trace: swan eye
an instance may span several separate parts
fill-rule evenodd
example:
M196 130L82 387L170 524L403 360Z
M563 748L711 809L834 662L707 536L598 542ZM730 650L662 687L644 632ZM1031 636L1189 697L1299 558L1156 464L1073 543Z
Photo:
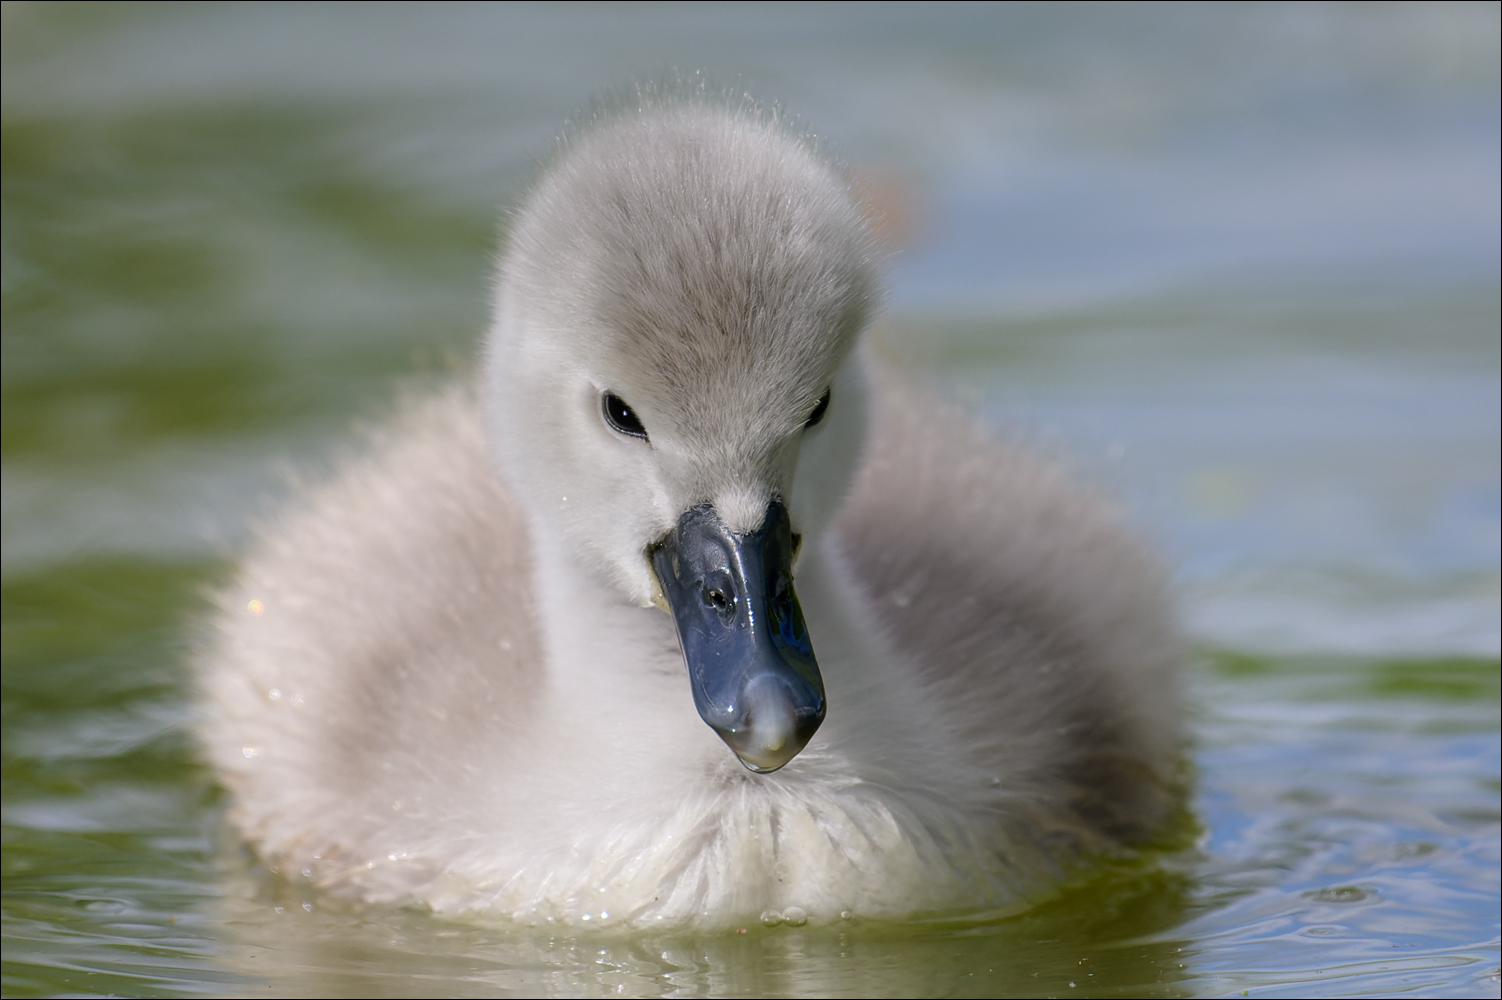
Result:
M621 434L648 440L648 435L640 419L624 400L613 393L607 392L602 397L602 410L606 421L612 429Z
M805 424L805 428L812 427L821 422L829 406L831 395L831 391L827 389L816 405Z

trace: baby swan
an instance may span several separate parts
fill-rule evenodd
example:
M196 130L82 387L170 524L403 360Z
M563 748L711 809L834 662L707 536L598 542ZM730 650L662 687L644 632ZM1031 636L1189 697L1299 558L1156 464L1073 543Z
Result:
M1174 809L1177 792L1176 646L1156 569L1105 506L1049 464L905 390L855 346L879 292L869 226L838 171L802 136L759 112L677 98L605 117L570 137L512 221L480 385L408 407L367 451L266 529L221 600L200 661L202 741L234 798L230 816L262 858L341 896L507 916L524 923L722 926L760 917L808 922L1017 907L1057 883L1080 857L1150 838Z

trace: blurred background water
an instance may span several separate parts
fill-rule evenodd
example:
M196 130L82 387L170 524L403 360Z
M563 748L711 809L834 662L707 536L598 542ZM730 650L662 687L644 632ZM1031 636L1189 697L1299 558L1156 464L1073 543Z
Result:
M3 723L5 995L743 994L748 995L1495 995L1498 991L1499 777L1499 14L1497 4L1289 5L496 5L3 4ZM220 796L186 740L187 650L206 588L225 578L250 524L285 496L291 469L316 477L359 421L379 420L398 393L447 382L467 369L483 324L497 220L562 122L608 87L701 67L717 82L777 101L831 137L887 217L896 250L880 349L1112 490L1170 563L1190 636L1199 841L1176 854L1104 868L1092 882L1019 919L705 936L552 939L405 911L337 912L256 870L217 826Z

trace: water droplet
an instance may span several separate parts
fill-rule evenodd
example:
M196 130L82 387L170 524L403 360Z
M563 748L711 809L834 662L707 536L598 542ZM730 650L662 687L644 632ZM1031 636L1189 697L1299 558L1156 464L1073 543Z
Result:
M790 926L801 926L807 923L807 914L801 907L794 906L786 908L783 913L783 921Z
M1306 892L1302 895L1313 901L1325 903L1352 903L1364 901L1368 898L1368 892L1358 887L1350 886L1337 886Z
M75 904L90 912L117 913L126 909L125 903L115 900L80 900Z
M760 918L762 923L766 926L776 926L782 922L783 916L779 911L772 909L768 909L762 913Z
M1396 849L1396 856L1400 858L1419 857L1425 856L1438 850L1438 845L1431 842L1420 841L1401 845Z

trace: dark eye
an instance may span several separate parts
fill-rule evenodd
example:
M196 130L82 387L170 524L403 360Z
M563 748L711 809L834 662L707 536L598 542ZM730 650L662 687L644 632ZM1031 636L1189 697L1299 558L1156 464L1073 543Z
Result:
M831 394L831 390L826 390L805 423L805 428L817 425L823 418L829 406Z
M648 434L636 413L617 395L608 392L603 395L602 410L607 423L616 431L622 434L648 440Z

